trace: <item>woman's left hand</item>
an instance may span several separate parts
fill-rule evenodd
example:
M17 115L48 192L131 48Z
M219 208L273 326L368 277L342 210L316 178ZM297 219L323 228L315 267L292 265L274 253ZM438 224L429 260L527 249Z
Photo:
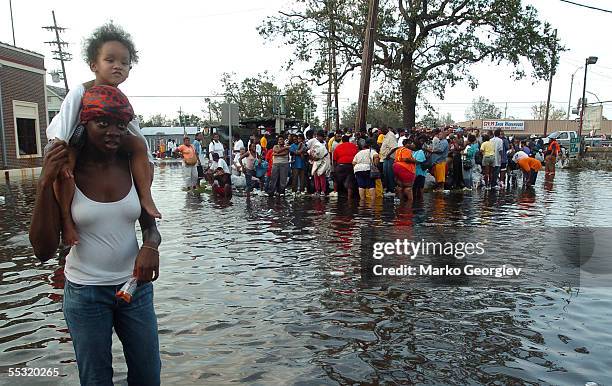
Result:
M159 276L159 253L156 248L146 246L140 247L140 249L135 262L133 275L137 278L139 282L149 282L157 280Z

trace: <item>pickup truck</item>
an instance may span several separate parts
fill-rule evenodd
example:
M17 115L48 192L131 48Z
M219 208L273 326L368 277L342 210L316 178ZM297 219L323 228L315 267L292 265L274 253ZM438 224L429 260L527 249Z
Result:
M550 138L553 134L558 136L557 137L557 142L562 146L566 148L569 148L570 144L570 139L577 138L578 136L577 132L575 131L557 131L553 133L552 133L546 138L544 138L544 143L548 145Z

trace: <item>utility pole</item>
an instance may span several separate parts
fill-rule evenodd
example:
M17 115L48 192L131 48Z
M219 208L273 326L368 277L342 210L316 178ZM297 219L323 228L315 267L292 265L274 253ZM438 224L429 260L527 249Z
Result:
M331 57L332 76L334 99L334 131L338 130L340 125L339 122L339 114L338 91L337 68L336 60L335 37L335 25L334 10L336 5L334 0L328 0L328 5L330 28L330 43L331 49L330 53Z
M62 46L68 46L68 43L61 40L59 34L60 32L64 32L67 28L59 27L58 28L54 11L52 9L53 22L53 26L42 27L43 29L55 32L56 39L55 41L45 42L46 44L55 45L57 46L57 50L52 52L56 55L53 59L60 61L62 69L60 78L63 78L65 87L66 93L69 91L66 73L65 66L65 62L72 60L72 55L69 53L62 50Z
M11 21L12 32L13 42L13 46L16 46L15 34L13 18L12 5L12 0L9 0L9 4Z
M327 93L326 116L326 121L325 126L328 131L332 130L331 129L332 114L331 110L332 100L332 69L331 50L332 52L331 45L332 47L331 39L328 39L328 89Z
M178 114L179 112L179 124L183 126L183 132L184 138L187 134L186 133L186 129L182 114L182 107L179 107Z
M505 102L504 117L505 120L507 117L508 102Z
M365 35L362 57L362 66L357 116L355 126L355 130L364 130L366 127L366 121L368 105L370 79L372 66L374 42L375 39L379 0L370 0Z
M556 49L557 31L555 28L554 33L554 40L552 50L551 66L548 93L546 107L544 126L544 137L548 136L547 135L548 123L550 106L550 102L552 86L553 78L555 73L556 65Z

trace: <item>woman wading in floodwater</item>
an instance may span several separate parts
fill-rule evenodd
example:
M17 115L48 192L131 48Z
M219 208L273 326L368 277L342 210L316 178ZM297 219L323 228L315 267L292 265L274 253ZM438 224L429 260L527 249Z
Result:
M153 218L142 209L134 183L128 156L118 152L122 139L128 133L127 126L134 114L127 97L117 88L110 86L94 86L86 91L83 98L80 120L85 127L85 144L77 159L74 174L76 189L70 210L80 235L80 243L72 248L66 259L63 310L75 351L81 385L112 385L113 374L111 349L113 328L121 341L128 368L127 382L131 385L159 385L161 367L156 317L153 306L153 281L157 279L159 272L159 256L158 249L161 239ZM59 206L54 196L53 187L61 168L68 161L68 145L59 139L53 143L45 155L38 184L36 200L30 231L30 239L36 256L43 261L53 257L58 247L62 226ZM134 275L141 284L136 290L129 304L118 299L115 294ZM144 244L139 248L136 237L135 226L136 219L140 223Z

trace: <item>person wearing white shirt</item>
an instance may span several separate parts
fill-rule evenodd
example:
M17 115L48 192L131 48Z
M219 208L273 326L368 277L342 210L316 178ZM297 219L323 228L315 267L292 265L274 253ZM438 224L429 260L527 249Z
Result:
M240 161L241 157L247 152L243 146L240 150L240 152L235 154L234 157L232 165L232 174L236 176L240 176L243 172L242 168L243 169L242 165Z
M233 153L236 154L240 153L240 150L245 148L244 144L241 138L240 137L239 133L235 133L233 134L234 142L233 149Z
M167 143L167 145L166 149L169 157L173 155L174 154L174 150L176 147L174 140L170 139L169 139Z
M503 148L503 141L501 138L501 131L502 130L498 129L494 131L494 135L491 139L494 145L494 151L495 160L492 178L491 187L498 190L498 181L500 173Z
M220 142L220 138L218 133L214 133L212 137L212 141L210 143L208 148L209 152L209 157L212 162L213 160L213 154L218 154L220 159L224 159L224 147L222 143Z

